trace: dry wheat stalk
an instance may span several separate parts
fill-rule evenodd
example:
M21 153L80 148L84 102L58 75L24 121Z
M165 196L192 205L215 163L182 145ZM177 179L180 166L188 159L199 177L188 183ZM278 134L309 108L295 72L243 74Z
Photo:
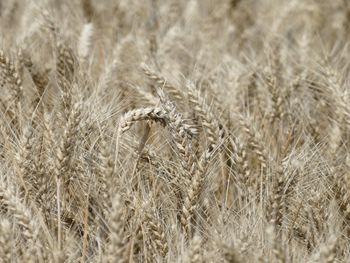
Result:
M120 127L122 132L124 132L128 130L134 123L138 121L151 120L158 122L159 122L164 125L165 125L165 121L166 115L165 111L160 108L154 107L148 107L150 108L145 108L132 110L126 113L122 118L120 122Z
M11 262L11 260L13 253L16 253L15 248L15 242L13 235L13 231L11 231L11 224L9 220L2 220L0 224L0 257L3 263L4 262Z
M167 256L168 250L168 246L165 234L162 226L159 221L154 215L149 212L145 212L145 216L146 224L150 229L151 234L152 238L152 242L154 242L157 249L157 253L159 253L163 258Z
M1 181L0 190L0 200L1 204L5 206L5 207L13 217L18 225L20 227L23 229L22 234L29 242L35 241L37 237L38 230L39 229L35 230L35 225L32 213L16 196L12 190Z
M186 260L186 262L193 263L198 263L203 262L203 258L201 252L201 244L202 240L200 236L196 235L191 239L190 245L190 249L189 247L188 254Z
M127 257L125 253L126 252L125 247L123 229L123 208L121 199L119 195L115 195L114 199L113 197L112 207L109 225L110 225L110 234L109 238L110 240L104 258L107 262L127 262Z

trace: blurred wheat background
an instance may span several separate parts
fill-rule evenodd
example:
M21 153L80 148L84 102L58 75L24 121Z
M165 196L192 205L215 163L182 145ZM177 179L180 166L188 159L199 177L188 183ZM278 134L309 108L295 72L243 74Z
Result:
M346 0L319 1L314 0L79 0L0 0L0 262L232 262L280 262L350 262L350 99L349 95L350 43L350 2Z

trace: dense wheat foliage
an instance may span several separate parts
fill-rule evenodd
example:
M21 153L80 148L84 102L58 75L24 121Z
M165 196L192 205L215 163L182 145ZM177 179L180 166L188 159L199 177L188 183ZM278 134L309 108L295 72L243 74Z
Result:
M350 96L349 92L350 52L350 2L346 0L108 0L42 0L38 1L0 0L0 262L229 262L233 263L258 262L306 262L311 263L350 262Z

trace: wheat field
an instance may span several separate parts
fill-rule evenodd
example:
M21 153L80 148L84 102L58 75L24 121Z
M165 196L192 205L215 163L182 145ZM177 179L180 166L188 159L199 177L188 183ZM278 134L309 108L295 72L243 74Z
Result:
M350 50L350 1L343 0L90 0L0 0L0 262L184 262L188 263L211 262L247 263L251 262L312 263L350 262L350 96L349 92Z

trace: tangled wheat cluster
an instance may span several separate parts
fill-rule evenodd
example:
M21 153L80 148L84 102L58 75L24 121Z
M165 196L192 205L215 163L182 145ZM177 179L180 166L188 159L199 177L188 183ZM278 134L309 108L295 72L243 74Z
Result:
M65 0L2 0L0 7L0 262L242 262L324 262L350 262L350 117L349 78L350 2L346 0L318 1L312 0Z

